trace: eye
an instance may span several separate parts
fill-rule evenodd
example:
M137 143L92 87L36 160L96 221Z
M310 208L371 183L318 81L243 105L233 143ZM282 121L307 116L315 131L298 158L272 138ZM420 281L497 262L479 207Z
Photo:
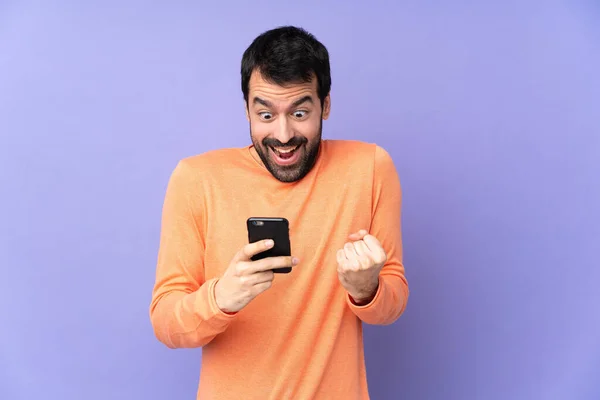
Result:
M272 115L270 112L260 112L259 114L260 118L267 121L272 119L273 116Z
M295 116L293 117L299 118L299 119L304 117L307 113L307 111L301 110L296 110L298 111L294 111L293 115Z

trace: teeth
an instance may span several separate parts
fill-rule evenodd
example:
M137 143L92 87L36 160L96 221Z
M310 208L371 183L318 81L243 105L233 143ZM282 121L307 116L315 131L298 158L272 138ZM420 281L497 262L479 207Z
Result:
M297 149L298 147L297 145L296 147L288 149L274 148L277 152L285 154L289 153Z

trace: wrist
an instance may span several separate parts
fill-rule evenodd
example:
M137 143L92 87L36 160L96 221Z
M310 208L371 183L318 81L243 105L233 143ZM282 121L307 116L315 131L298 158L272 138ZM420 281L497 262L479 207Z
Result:
M217 280L217 281L214 287L214 297L215 303L217 307L222 313L230 315L234 315L237 313L235 312L230 310L223 302L219 295L220 294L219 287L220 280Z
M354 293L349 293L350 296L353 303L357 305L365 305L370 303L375 297L379 288L379 279L375 283L368 288L361 291L361 292L353 294Z
M355 305L362 306L369 304L374 298L375 296L374 294L367 297L360 297L356 296L356 297L350 294L350 297L352 301Z

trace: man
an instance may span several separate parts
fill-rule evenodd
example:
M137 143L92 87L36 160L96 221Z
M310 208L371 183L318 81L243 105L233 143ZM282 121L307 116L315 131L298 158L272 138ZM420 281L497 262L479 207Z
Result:
M392 323L405 311L409 289L404 274L400 223L401 189L392 159L380 146L354 141L321 140L322 121L329 117L331 105L329 56L325 47L306 31L293 27L283 27L266 32L256 38L243 55L241 70L242 85L252 144L246 147L219 150L183 159L173 171L165 197L156 280L149 314L158 339L170 348L203 347L198 399L368 399L361 323L383 325ZM249 244L245 225L248 217L287 217L290 225L292 257L274 257L252 262L251 257L274 245L265 241ZM293 266L291 274L273 274L273 268Z

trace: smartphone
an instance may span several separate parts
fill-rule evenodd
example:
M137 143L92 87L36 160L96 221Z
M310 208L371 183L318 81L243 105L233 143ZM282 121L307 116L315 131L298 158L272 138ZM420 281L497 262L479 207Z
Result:
M252 257L253 261L269 257L284 256L291 256L291 248L289 234L289 221L285 218L257 217L252 217L247 220L247 227L249 243L253 243L261 240L270 239L274 240L274 246L271 248ZM292 269L291 265L290 267L272 269L274 273L290 273Z

